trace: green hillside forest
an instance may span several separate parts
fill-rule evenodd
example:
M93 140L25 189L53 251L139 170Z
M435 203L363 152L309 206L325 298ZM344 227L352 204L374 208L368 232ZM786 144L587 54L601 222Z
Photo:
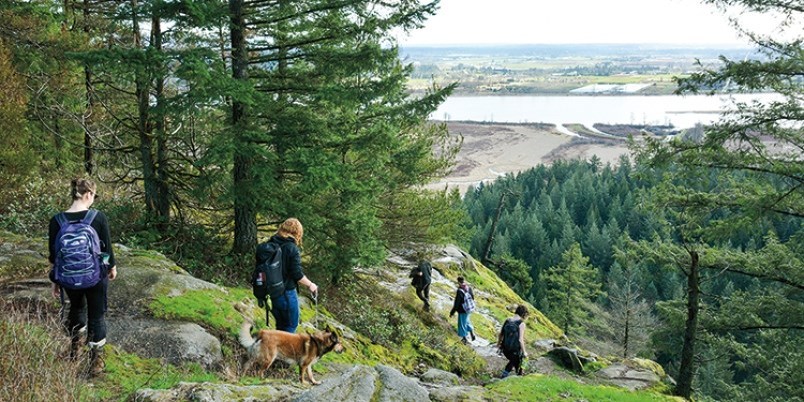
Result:
M408 248L424 255L428 247L454 244L466 250L509 285L511 303L525 301L547 315L551 335L563 334L570 345L609 359L652 358L675 382L658 392L685 399L729 401L804 401L804 99L804 40L795 28L804 18L801 4L784 0L702 0L728 10L746 10L782 18L778 38L742 32L756 45L753 56L708 63L669 84L678 94L771 92L779 95L770 102L734 104L721 120L668 139L631 138L632 156L606 166L597 159L560 161L478 185L463 196L456 191L425 189L454 166L462 140L428 118L462 83L422 85L420 73L411 89L414 66L401 60L394 33L416 29L438 12L438 1L312 0L301 2L285 0L12 0L0 3L0 228L6 236L45 241L49 217L68 206L70 178L87 177L98 183L96 207L112 222L112 241L127 248L160 253L193 276L244 294L256 247L288 217L297 217L305 227L303 253L305 272L341 305L344 322L366 337L363 354L342 363L395 363L399 370L414 371L412 359L363 359L387 353L397 335L415 350L417 333L433 342L423 361L462 375L496 395L514 400L564 400L570 394L581 400L623 400L621 394L554 377L526 377L520 382L495 382L468 348L465 367L450 366L441 332L423 333L420 326L449 327L407 311L404 320L376 301L358 298L368 269L382 275L390 251ZM44 260L0 272L0 284L45 277ZM8 340L43 339L41 326L20 326L3 315L0 325ZM184 379L201 382L220 375L186 367L184 372L170 372L163 388ZM84 386L78 380L52 388L51 397ZM45 354L33 367L58 367L57 356ZM17 358L3 358L3 376L10 375ZM363 314L347 317L353 295ZM153 363L133 359L120 365L141 368ZM49 347L36 344L28 358ZM230 337L229 328L208 324Z

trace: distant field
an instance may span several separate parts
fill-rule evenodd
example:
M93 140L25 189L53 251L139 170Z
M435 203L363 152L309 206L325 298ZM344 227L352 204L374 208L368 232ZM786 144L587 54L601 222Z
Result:
M518 46L431 48L406 49L404 61L415 65L413 77L409 82L411 92L423 91L430 87L433 81L443 85L454 82L460 83L455 94L468 95L567 94L571 90L593 84L650 84L639 94L652 95L671 95L676 88L674 77L683 77L700 68L696 63L697 59L705 66L716 66L720 54L734 54L734 49L675 48L671 47L630 45L615 46L609 45L525 45Z
M574 89L593 84L625 84L646 83L651 85L647 88L639 92L640 94L661 95L667 95L672 94L676 87L672 74L650 75L582 76L563 76L528 74L461 74L449 73L434 78L437 83L444 85L453 82L458 82L459 86L454 94L461 95L506 95L565 94ZM434 80L422 78L414 78L408 81L408 88L413 92L419 92L430 88Z

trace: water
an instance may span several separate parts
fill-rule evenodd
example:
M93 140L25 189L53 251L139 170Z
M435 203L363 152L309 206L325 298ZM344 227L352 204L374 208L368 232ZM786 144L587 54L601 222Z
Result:
M581 123L590 128L594 123L615 124L633 124L672 125L678 128L689 128L698 123L706 124L717 120L724 108L733 102L726 96L689 95L685 96L599 96L483 96L449 97L430 118L438 120L465 120L487 122L532 123L536 122L551 123L559 127L566 123ZM760 94L750 95L740 94L730 97L734 100L746 102L756 99L764 102L778 98L774 94Z

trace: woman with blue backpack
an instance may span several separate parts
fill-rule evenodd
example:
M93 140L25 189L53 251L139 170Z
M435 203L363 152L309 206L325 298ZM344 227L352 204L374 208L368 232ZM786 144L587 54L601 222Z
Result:
M475 304L473 291L463 277L459 276L457 279L459 285L456 294L452 308L450 312L450 318L457 312L458 314L458 322L457 333L461 340L464 344L468 343L467 336L471 336L471 340L475 342L476 338L473 332L473 327L470 320L470 315L474 310L476 306Z
M49 276L53 284L53 293L55 297L60 297L63 305L65 293L70 302L70 307L66 325L71 341L69 358L77 359L82 334L86 331L90 354L88 374L92 377L99 375L104 370L103 351L106 341L106 329L105 314L107 306L107 296L108 280L115 280L117 273L114 254L112 250L108 220L102 212L90 208L97 197L95 182L85 179L72 179L71 187L72 204L68 209L53 216L49 223L49 260L52 266Z

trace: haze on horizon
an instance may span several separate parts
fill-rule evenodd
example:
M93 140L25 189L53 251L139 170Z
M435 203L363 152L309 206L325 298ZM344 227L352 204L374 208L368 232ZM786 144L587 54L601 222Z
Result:
M571 0L549 1L521 0L441 0L440 7L436 14L426 21L424 28L398 35L399 44L403 46L524 44L639 44L723 45L748 46L749 40L740 37L729 21L729 17L738 17L741 23L759 32L770 32L779 24L766 16L740 15L736 12L726 14L712 5L704 4L699 0Z

